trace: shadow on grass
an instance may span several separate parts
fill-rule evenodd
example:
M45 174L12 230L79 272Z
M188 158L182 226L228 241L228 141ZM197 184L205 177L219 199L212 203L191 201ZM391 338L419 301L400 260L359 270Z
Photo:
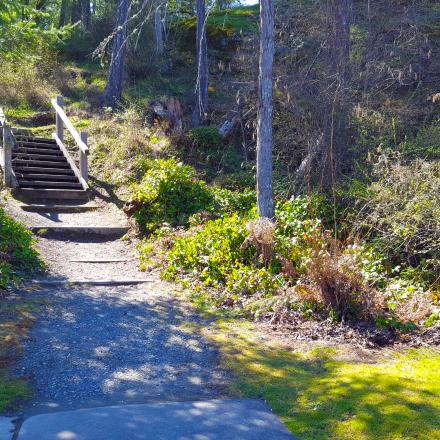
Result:
M432 350L413 350L398 354L392 354L390 358L380 360L375 364L359 362L345 362L336 360L334 354L327 349L313 350L306 354L298 354L254 342L242 334L234 335L232 345L229 330L228 335L221 343L229 345L224 349L228 366L236 373L237 379L233 386L233 391L245 396L265 399L291 430L301 440L336 439L340 440L375 439L440 439L440 378L438 372L440 352Z

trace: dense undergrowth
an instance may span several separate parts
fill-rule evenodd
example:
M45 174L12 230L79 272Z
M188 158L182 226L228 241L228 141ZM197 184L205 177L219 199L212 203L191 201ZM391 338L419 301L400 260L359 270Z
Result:
M183 281L184 285L192 288L196 296L218 309L229 308L254 317L269 317L277 322L292 312L306 319L357 321L369 321L380 327L390 327L403 332L414 330L418 326L433 326L439 319L438 247L432 241L424 241L416 247L424 257L416 264L411 264L410 248L405 246L408 258L396 258L397 248L392 241L406 236L390 235L389 230L383 227L368 231L369 242L352 235L337 239L328 228L332 220L328 202L318 195L295 197L277 202L275 223L257 219L252 195L213 187L196 178L195 170L171 160L155 162L134 191L131 207L142 229L152 234L140 247L144 269L157 264L166 279ZM438 233L438 218L433 211L438 208L437 181L433 179L423 184L433 191L430 205L422 204L415 210L414 194L406 190L397 204L386 203L388 218L381 212L381 204L371 196L355 222L361 230L366 223L372 225L371 216L376 212L382 223L399 232L403 226L401 217L411 224L413 237L420 235L428 223ZM415 178L404 166L395 165L388 175L367 188L381 200L394 188L412 185ZM220 190L223 198L219 204L215 197Z

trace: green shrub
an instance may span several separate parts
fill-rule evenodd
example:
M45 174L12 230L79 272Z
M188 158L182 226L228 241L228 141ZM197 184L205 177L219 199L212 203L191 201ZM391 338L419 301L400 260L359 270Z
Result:
M425 274L430 273L429 279L433 281L437 278L440 268L440 162L431 163L419 161L408 165L395 163L383 170L383 177L368 187L367 197L355 222L355 226L358 232L362 231L366 236L373 240L378 249L396 265L403 265L409 267L423 267Z
M215 204L215 211L221 215L236 212L242 214L246 214L253 209L255 209L256 201L256 196L255 191L251 190L237 191L233 191L215 186L210 188Z
M164 160L160 159L150 162L150 167L140 183L135 186L131 202L140 207L133 213L139 225L143 231L151 232L160 227L164 222L173 226L184 225L188 224L190 216L202 210L212 209L213 197L206 183L197 179L195 171L192 167L179 163L173 159Z
M236 41L232 41L231 37L234 35L234 30L232 27L221 24L214 23L208 18L206 29L208 46L213 49L232 49L236 48ZM195 52L195 47L194 42L196 38L196 30L197 24L195 16L175 22L173 26L178 49L189 52Z
M440 120L436 120L432 125L421 128L413 139L408 140L401 145L402 154L406 158L415 159L436 160L440 159Z
M173 159L159 159L155 160L142 160L142 169L146 171L142 181L134 187L131 203L134 207L134 216L143 232L155 232L162 224L167 223L172 226L188 226L191 220L192 224L201 222L203 217L219 217L236 212L243 214L248 213L255 205L255 192L250 190L239 192L217 187L210 187L203 181L197 178L195 169L190 166L179 163Z
M208 285L213 286L226 283L228 279L232 269L250 265L255 257L255 249L250 248L242 249L243 244L248 234L246 229L247 219L240 218L237 213L225 218L208 221L203 225L193 227L184 234L175 238L173 247L167 256L169 264L165 274L169 277L174 277L182 270L200 279Z
M38 253L33 246L34 242L31 232L26 229L25 226L9 217L1 207L0 209L0 289L6 289L11 287L21 280L24 275L34 271L42 267L42 262L39 260Z
M189 138L192 142L193 146L196 150L206 152L212 150L220 150L223 146L223 139L219 133L216 127L198 127L192 129L189 133Z

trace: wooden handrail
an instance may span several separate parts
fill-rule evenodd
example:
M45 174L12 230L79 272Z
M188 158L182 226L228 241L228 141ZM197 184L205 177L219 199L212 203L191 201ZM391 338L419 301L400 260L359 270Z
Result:
M5 114L2 108L0 106L0 127L2 127L8 124L7 123L7 122Z
M86 163L85 173L80 161L80 168L79 170L64 144L54 132L53 138L56 142L70 166L76 177L77 177L84 190L90 189L87 182L87 165ZM83 157L87 158L86 154L82 154Z
M59 96L51 101L56 113L56 131L53 136L64 155L71 166L75 174L78 178L84 189L88 190L88 160L87 156L89 152L87 144L87 133L83 130L80 135L69 119L64 110L64 101L62 97ZM67 149L64 144L64 126L69 130L79 148L79 170L76 166Z
M17 181L12 165L12 151L15 145L14 137L12 131L11 127L8 125L5 114L2 108L0 108L0 131L1 137L0 160L0 166L3 171L3 183L6 187L15 188L18 186Z
M87 144L83 142L82 138L69 119L65 112L63 108L63 101L62 97L57 97L51 101L57 115L57 135L59 139L63 142L64 141L63 136L60 132L59 119L61 120L64 125L69 131L80 149L84 154L88 154L89 150Z

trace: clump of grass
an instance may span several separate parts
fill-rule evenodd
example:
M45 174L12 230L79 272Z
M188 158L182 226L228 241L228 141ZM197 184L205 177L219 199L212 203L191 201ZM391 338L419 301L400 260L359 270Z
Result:
M39 304L31 299L18 300L9 298L3 298L0 310L0 413L10 407L16 401L31 396L30 388L25 380L11 377L8 368L22 352L21 341L35 320L34 311Z
M155 157L162 157L170 148L170 140L158 130L147 128L141 113L137 107L132 106L119 113L102 114L91 121L88 128L91 148L91 157L92 167L96 170L95 174L105 179L107 183L119 186L129 184L141 178L146 171L148 160Z
M12 379L7 375L3 375L0 369L0 413L4 411L14 402L20 399L30 396L30 391L29 387L25 381L18 379Z
M56 90L39 72L36 66L32 62L15 64L17 63L8 62L3 64L0 73L0 103L6 107L23 106L47 110L50 105L50 97L56 94Z

